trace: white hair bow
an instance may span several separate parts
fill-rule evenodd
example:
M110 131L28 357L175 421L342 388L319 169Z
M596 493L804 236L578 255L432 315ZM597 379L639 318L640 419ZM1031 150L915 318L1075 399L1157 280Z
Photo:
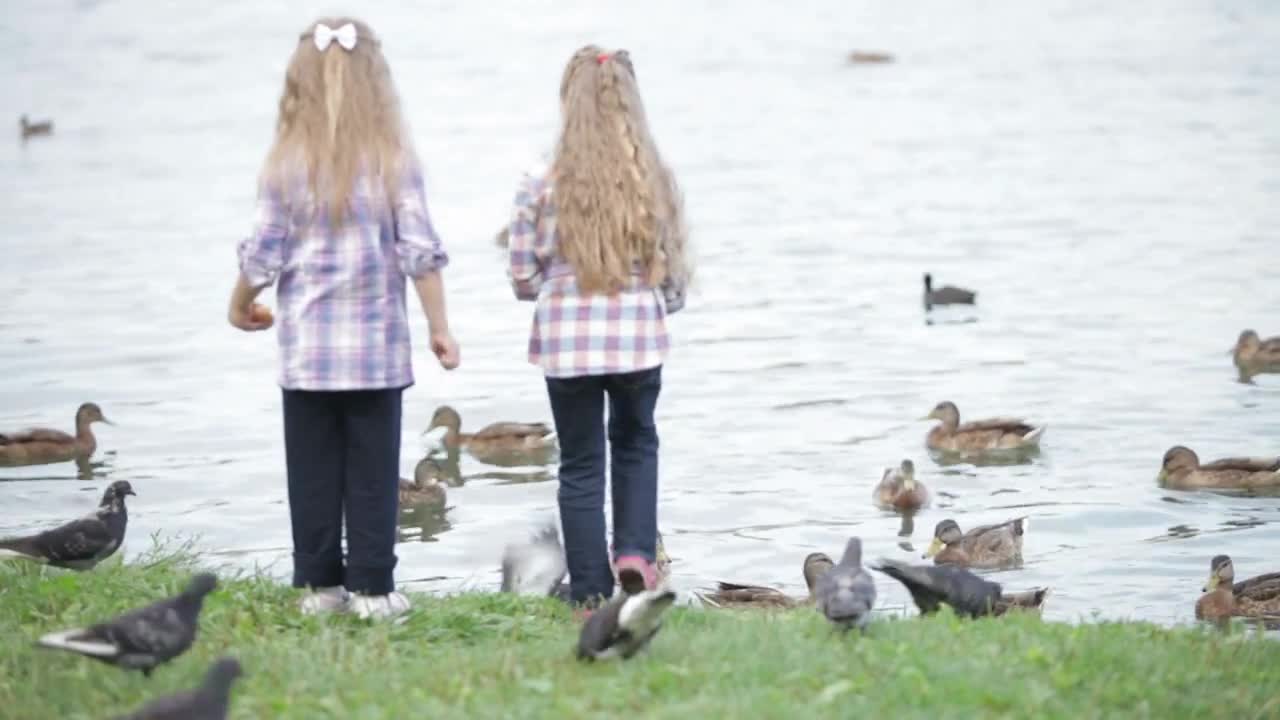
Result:
M320 22L315 28L313 37L315 45L319 51L323 52L328 48L332 41L336 40L342 48L348 51L353 50L357 43L357 30L352 23L345 24L335 30Z

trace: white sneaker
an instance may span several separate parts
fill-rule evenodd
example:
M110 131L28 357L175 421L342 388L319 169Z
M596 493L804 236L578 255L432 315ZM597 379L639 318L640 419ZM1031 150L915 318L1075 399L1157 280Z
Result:
M398 592L393 592L386 595L371 596L365 595L354 595L349 602L350 609L354 614L363 619L390 619L407 613L411 608L411 603L406 596Z
M301 612L306 615L315 615L332 613L337 614L346 612L349 608L349 596L345 588L339 586L314 588L302 598L299 604Z

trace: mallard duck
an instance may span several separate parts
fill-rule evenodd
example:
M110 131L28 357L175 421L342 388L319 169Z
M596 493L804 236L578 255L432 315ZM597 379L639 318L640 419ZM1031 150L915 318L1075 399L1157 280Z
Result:
M1260 338L1257 332L1248 328L1241 333L1231 353L1241 378L1248 380L1254 375L1265 373L1280 373L1280 336L1272 337L1264 340Z
M912 512L926 506L930 498L928 489L914 479L914 464L910 459L903 459L898 469L886 468L883 476L873 493L873 501L880 509Z
M940 420L941 424L932 428L926 436L926 446L932 450L963 453L970 452L1028 450L1038 447L1047 425L1034 426L1023 420L1014 418L996 418L960 423L960 414L956 405L948 400L938 404L924 419Z
M815 590L818 579L834 567L835 563L827 554L818 552L808 554L803 563L802 572L808 588L811 602L815 600Z
M888 53L876 51L859 51L855 50L850 52L848 56L848 61L853 64L876 64L891 63L894 59L892 55Z
M24 114L20 118L20 132L23 140L36 136L46 136L53 134L53 125L52 121L30 122L28 116Z
M1195 614L1198 619L1223 620L1234 616L1280 620L1280 573L1270 573L1235 583L1232 559L1226 555L1219 555L1212 558L1210 575L1202 596L1195 603Z
M1280 457L1260 458L1232 458L1220 459L1203 465L1195 452L1183 446L1174 446L1165 453L1157 482L1166 487L1185 490L1205 488L1226 489L1250 489L1280 487Z
M1005 593L1000 584L983 579L964 568L952 565L933 566L914 565L882 558L873 568L894 578L905 586L922 614L936 613L941 603L951 606L957 614L975 617L990 615L999 616L1011 611L1029 611L1038 613L1042 610L1049 588L1039 588L1016 593Z
M440 467L439 462L431 458L425 458L416 465L413 479L399 478L399 499L401 506L411 505L415 506L426 505L443 507L447 501L447 493L444 470Z
M37 428L11 433L0 433L0 465L25 465L51 463L72 460L87 460L96 451L96 439L90 427L95 422L113 423L106 419L98 405L86 402L78 408L75 418L76 435L72 436L56 429Z
M716 607L729 608L776 608L785 609L795 607L799 602L780 590L772 587L719 581L714 591L702 595L703 600Z
M943 520L937 524L932 542L923 558L933 558L936 564L951 564L965 567L988 568L1002 568L1021 563L1023 537L1029 524L1025 515L999 524L976 527L963 534L958 524L952 519Z
M557 449L555 432L545 423L498 422L489 425L474 434L461 433L461 418L458 412L450 406L441 406L435 411L428 429L424 432L439 436L439 441L449 452L464 449L473 457L482 463L503 466L544 465L551 461Z
M944 286L935 290L933 287L931 274L925 272L923 276L924 290L924 304L926 311L937 305L965 304L970 305L975 304L976 292L952 286Z

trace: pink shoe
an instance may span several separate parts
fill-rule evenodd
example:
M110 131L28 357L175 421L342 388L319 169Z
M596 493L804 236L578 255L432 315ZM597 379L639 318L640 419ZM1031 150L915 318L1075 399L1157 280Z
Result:
M629 555L618 557L615 562L615 567L619 583L626 594L631 595L647 590L654 590L657 585L657 571L655 566L640 556Z

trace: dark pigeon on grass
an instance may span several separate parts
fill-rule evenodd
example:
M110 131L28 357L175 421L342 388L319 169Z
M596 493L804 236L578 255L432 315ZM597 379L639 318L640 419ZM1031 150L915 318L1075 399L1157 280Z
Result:
M647 646L660 629L663 614L671 607L676 598L676 592L666 589L658 589L629 594L621 593L592 613L585 623L580 634L576 657L582 660L628 659Z
M952 286L943 286L934 290L931 274L925 273L923 277L924 285L924 303L926 310L930 309L935 305L965 304L970 305L975 304L976 292Z
M241 667L238 661L230 657L220 658L207 672L203 682L198 688L161 697L145 705L130 715L122 716L116 720L225 720L228 716L231 686L241 674Z
M855 537L848 540L844 553L840 561L817 579L814 594L818 610L836 627L845 631L855 626L864 632L869 621L876 596L876 590L873 578L861 565L861 540Z
M128 516L124 498L128 495L136 495L128 481L115 481L107 488L97 510L92 514L34 535L0 540L0 556L17 556L47 563L52 566L76 570L89 570L118 550L126 533Z
M951 565L915 565L882 558L873 568L901 582L908 590L922 615L937 612L942 604L950 605L957 614L974 618L989 615L998 616L1015 609L1040 610L1048 594L1048 588L1039 588L1019 593L1004 593L1000 584L982 578L963 567Z
M139 670L148 678L153 669L185 652L192 644L196 635L199 615L205 598L217 585L216 577L209 572L194 576L182 593L93 626L47 634L37 642L42 647L71 651L124 669Z

